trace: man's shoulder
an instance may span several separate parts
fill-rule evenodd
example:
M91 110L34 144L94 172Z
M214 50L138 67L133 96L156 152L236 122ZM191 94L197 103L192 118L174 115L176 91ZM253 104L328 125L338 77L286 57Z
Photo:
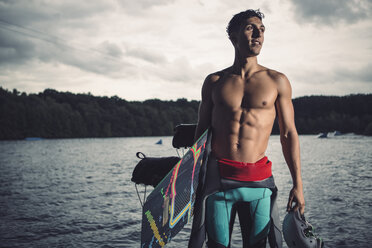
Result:
M225 68L225 69L211 73L206 77L206 81L211 82L209 83L214 83L218 81L220 79L228 72L229 68Z
M275 84L278 92L280 96L281 95L288 93L286 92L291 92L291 86L289 81L287 77L284 73L271 69L270 69L266 67L260 66L261 70L260 68L259 73L263 73L265 76L263 77L269 78L271 82Z
M267 76L271 78L274 82L279 83L283 81L287 80L287 78L285 74L276 70L265 67L260 65L260 69L259 72L265 73Z
M285 74L278 71L272 69L266 68L265 71L267 75L276 85L279 95L281 95L286 94L291 92L291 86L289 81L286 75Z

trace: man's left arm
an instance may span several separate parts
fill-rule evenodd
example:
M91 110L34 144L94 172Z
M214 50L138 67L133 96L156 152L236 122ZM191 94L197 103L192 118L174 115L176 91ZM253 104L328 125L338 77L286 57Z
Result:
M276 107L280 131L280 139L282 146L283 154L291 174L293 183L293 186L290 192L287 207L287 211L299 209L301 214L304 214L305 205L301 173L300 152L299 140L297 131L295 126L294 115L294 110L292 102L292 93L291 86L286 76L282 74L280 74L277 79L278 87L278 96L276 102Z

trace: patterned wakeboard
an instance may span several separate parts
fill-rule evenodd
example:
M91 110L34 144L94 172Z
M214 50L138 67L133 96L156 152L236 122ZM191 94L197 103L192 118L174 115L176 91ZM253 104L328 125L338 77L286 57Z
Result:
M208 136L208 129L187 152L183 157L155 188L148 197L143 207L141 235L141 248L153 247L151 248L163 247L183 228L185 224L189 222L193 214L193 211L199 179L199 172L202 165Z

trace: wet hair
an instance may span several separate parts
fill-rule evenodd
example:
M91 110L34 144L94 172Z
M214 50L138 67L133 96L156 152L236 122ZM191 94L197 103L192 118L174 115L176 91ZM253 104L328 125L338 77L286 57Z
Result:
M254 17L258 17L261 21L264 17L264 15L258 8L257 10L249 9L247 10L234 15L230 21L226 29L227 32L230 39L231 39L233 33L239 31L239 29L244 22L249 18Z

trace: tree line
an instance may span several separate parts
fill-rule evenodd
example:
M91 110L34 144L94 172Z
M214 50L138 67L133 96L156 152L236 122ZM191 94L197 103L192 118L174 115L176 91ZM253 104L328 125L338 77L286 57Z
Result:
M37 94L30 94L22 93L16 90L10 91L0 87L0 140L23 139L27 137L58 138L112 137L151 136L164 136L173 135L173 130L176 125L183 123L196 123L199 102L194 100L179 99L175 101L165 101L157 99L142 101L127 101L116 96L110 97L99 97L89 94L75 94L68 92L61 92L51 89L47 89ZM360 94L340 97L334 96L310 96L297 98L293 100L295 111L295 119L299 134L314 134L337 130L343 133L353 132L357 134L372 135L372 94ZM276 122L273 129L273 133L278 135L279 129Z

